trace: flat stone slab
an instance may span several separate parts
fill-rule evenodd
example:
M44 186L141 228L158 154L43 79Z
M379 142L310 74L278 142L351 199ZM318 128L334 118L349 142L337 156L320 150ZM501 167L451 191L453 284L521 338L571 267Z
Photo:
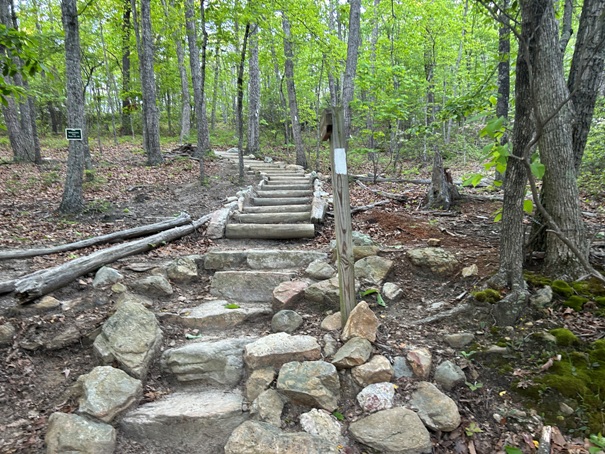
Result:
M221 330L234 327L246 322L250 322L265 318L269 318L273 313L272 306L270 303L236 303L240 307L230 309L226 306L230 304L227 300L212 300L190 309L185 309L176 315L168 316L172 321L189 328L195 328L207 330Z
M217 454L222 453L227 440L235 428L248 419L248 413L242 413L243 398L238 392L207 391L192 393L175 393L159 400L139 407L125 416L121 421L120 428L123 434L128 438L152 445L163 450L162 452L181 453Z
M112 454L114 453L116 442L116 431L111 425L92 421L86 418L73 414L68 414L57 412L50 415L47 433L45 439L47 447L47 454L67 454L76 453Z
M244 360L250 369L255 369L267 367L280 368L283 364L293 361L310 361L319 360L321 356L321 348L314 336L302 335L297 335L293 336L285 333L277 333L260 338L255 342L245 346Z
M273 290L282 282L290 280L296 276L294 272L251 271L219 271L214 274L211 286L210 293L215 296L242 302L271 302L273 298Z
M269 270L300 269L305 268L312 262L316 260L327 260L327 254L322 252L301 250L266 250L249 250L245 251L231 250L224 251L220 250L210 250L205 254L204 263L204 268L208 270L231 270L241 268L248 268L252 270Z

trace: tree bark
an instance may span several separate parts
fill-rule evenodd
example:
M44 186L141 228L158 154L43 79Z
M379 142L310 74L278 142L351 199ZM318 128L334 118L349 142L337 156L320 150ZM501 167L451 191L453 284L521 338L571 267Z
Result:
M122 4L124 9L122 17L122 24L121 28L122 34L122 64L121 68L122 74L122 92L121 96L122 100L121 124L121 134L124 135L134 134L130 118L133 106L131 98L129 94L130 90L131 72L130 47L131 25L131 0L124 0Z
M236 126L238 137L238 147L239 169L239 180L242 184L244 180L243 149L243 134L244 136L243 127L243 89L244 67L247 44L250 31L250 23L248 23L245 28L244 36L242 46L240 60L238 68L236 106Z
M153 62L153 41L150 11L150 0L140 0L140 25L138 22L137 8L136 0L132 0L132 5L133 21L135 28L137 39L137 44L139 55L139 70L141 79L141 83L143 103L143 109L144 147L147 154L147 163L152 166L161 164L163 160L160 147L159 116L159 112L156 102L157 98Z
M285 76L289 100L290 116L292 124L292 133L294 141L296 153L296 164L307 168L306 157L302 139L298 108L294 78L293 50L292 47L290 22L283 14L282 22L284 33Z
M427 196L428 201L426 207L430 209L434 209L449 210L458 195L456 188L452 185L451 177L444 169L442 157L440 151L435 151L434 154L432 175L431 184Z
M510 21L508 17L504 12L499 15L500 28L499 26L499 38L498 53L499 57L498 70L498 92L496 108L496 115L498 118L503 117L505 120L505 124L508 124L508 118L510 91ZM500 145L504 145L508 143L508 136L505 132L500 141ZM495 180L501 181L504 179L504 175L496 170ZM506 10L508 6L508 0L503 0L502 9Z
M344 131L345 143L348 143L348 139L350 135L351 121L352 116L350 107L354 94L354 84L357 66L358 54L358 49L361 41L360 28L361 0L350 0L349 31L348 38L346 67L343 82L343 87L342 100L344 111Z
M73 213L81 211L84 205L82 188L84 165L84 149L87 139L81 71L81 54L77 5L76 0L62 0L61 5L63 25L65 34L65 47L67 78L67 124L69 128L82 128L82 140L69 140L69 147L66 179L61 204L59 210L64 213Z
M250 43L249 58L249 84L248 107L249 115L248 120L247 143L247 153L250 154L258 155L260 151L260 146L259 142L260 134L260 72L259 61L258 38L258 24L252 24L249 39Z

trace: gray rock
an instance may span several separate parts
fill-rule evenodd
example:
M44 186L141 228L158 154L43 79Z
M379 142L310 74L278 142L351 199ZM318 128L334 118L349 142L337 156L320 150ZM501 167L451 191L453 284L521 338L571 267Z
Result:
M455 364L449 361L445 361L437 366L434 376L434 381L445 390L449 391L461 384L465 383L466 377L462 369Z
M179 382L195 382L217 386L232 387L237 385L242 380L244 368L243 357L244 346L256 340L252 338L240 338L236 339L227 339L209 342L198 342L167 350L162 354L162 368L175 376Z
M224 449L224 454L334 454L338 453L338 449L325 439L302 432L298 433L284 433L278 428L268 423L255 421L248 421L243 424L233 431Z
M345 441L342 435L342 428L340 423L328 412L322 409L314 409L300 415L299 420L303 431L315 436L328 440L333 446L345 445Z
M245 251L232 251L210 250L204 255L204 269L209 270L222 270L235 268L239 268L246 266L247 252Z
M331 357L337 352L338 348L338 342L329 334L325 334L323 337L324 345L323 352L325 357Z
M477 276L479 272L478 266L476 264L472 264L472 265L465 267L461 270L461 274L463 278L475 276Z
M75 325L67 325L60 333L55 336L50 337L46 336L46 339L42 340L44 348L48 350L56 350L61 349L79 342L83 335L79 328Z
M82 392L79 402L79 412L95 417L101 421L109 423L118 415L124 412L137 403L142 396L143 391L142 382L131 377L123 371L109 366L95 367L90 373L78 377L77 383Z
M223 238L230 213L231 213L232 209L231 207L225 207L217 210L213 212L206 231L206 236L211 239L218 239Z
M466 332L460 332L462 333L457 333L445 335L444 339L447 344L451 347L456 349L460 349L465 347L473 342L475 338L474 334Z
M285 333L277 333L263 337L256 341L245 346L244 360L247 366L251 369L257 369L271 366L276 369L280 368L283 364L292 361L311 361L320 359L321 355L321 349L317 341L314 337L305 335L297 335L293 336Z
M198 276L198 269L197 264L193 258L189 257L182 257L173 261L167 265L166 270L168 278L178 283L187 283L196 280Z
M210 293L215 296L239 302L271 302L273 298L273 290L282 282L290 280L296 275L292 272L254 271L220 271L215 273L212 280Z
M303 319L301 315L294 311L290 310L281 310L274 315L271 322L272 332L282 332L291 333L297 330L303 323Z
M355 277L362 283L373 285L381 285L383 280L385 279L391 269L393 264L392 260L377 256L368 256L356 261L354 266L355 272Z
M436 274L449 274L453 272L458 264L456 257L450 252L438 247L429 247L423 248L412 249L407 252L407 256L414 265L423 268L427 268L432 272Z
M230 306L227 300L214 300L207 301L196 307L192 308L184 309L181 314L174 316L166 316L173 321L189 328L203 329L205 331L209 331L222 330L235 327L245 322L252 322L263 319L268 318L272 313L271 307L267 304L255 303L237 303L238 307Z
M114 361L117 361L122 369L136 378L145 377L150 363L159 354L162 338L162 333L154 314L138 303L127 300L118 305L116 312L104 323L101 332L97 337L93 345L95 351L106 366Z
M333 359L332 363L339 369L355 367L365 363L369 358L372 351L372 344L366 339L358 337L355 337L350 340L338 350Z
M252 269L272 269L276 270L293 269L299 269L307 267L312 262L318 260L327 260L327 254L322 252L301 250L249 250L247 256L247 264Z
M123 275L113 268L106 266L104 266L97 271L94 279L92 284L94 288L104 287L110 285L116 284L118 282L123 279Z
M112 426L104 423L94 422L79 415L56 412L51 415L48 422L48 428L45 439L47 447L47 454L113 454L115 449L116 441L116 431Z
M135 302L140 304L148 308L153 307L153 301L148 298L144 296L126 292L125 293L121 293L117 300L117 305L121 304L125 301Z
M133 282L131 286L135 291L151 297L163 297L172 295L173 291L172 287L167 279L162 275L155 275L151 276L145 277Z
M366 412L372 413L378 411L392 408L394 404L395 390L394 385L389 382L384 382L380 383L376 383L366 386L357 396L357 400L362 409Z
M14 337L16 333L16 329L13 324L9 323L10 322L6 322L0 326L0 346L7 346L12 345Z
M425 380L429 377L432 365L432 356L431 352L426 348L423 347L419 348L415 348L409 351L406 356L407 360L413 371L416 376L420 378Z
M553 296L553 292L551 286L546 286L536 291L534 295L530 296L529 300L531 305L536 308L541 309L547 307L552 302Z
M391 301L398 301L403 295L403 291L398 285L388 282L383 285L382 294L386 300Z
M335 277L330 279L313 284L307 287L304 293L304 296L307 300L317 304L320 308L328 310L331 309L338 309L340 302L338 278Z
M325 331L329 331L340 330L342 327L342 321L341 312L339 311L330 315L329 315L323 319L320 325L320 328Z
M407 361L405 357L398 356L394 358L393 366L394 372L394 379L407 378L411 378L414 374Z
M33 305L34 308L40 310L50 310L55 309L62 306L62 302L50 295L46 295L41 298L38 302Z
M394 408L377 412L367 417L351 423L349 430L355 440L385 454L423 454L432 452L432 445L429 433L418 416L413 411L400 407Z
M376 246L353 246L353 255L354 261L360 260L366 257L375 256L380 252L380 247Z
M336 273L336 271L331 265L327 263L323 260L315 260L309 264L305 271L306 274L311 278L319 281L329 279L333 277Z
M255 419L267 422L277 427L281 427L281 417L284 406L284 399L275 389L269 389L262 392L253 402L251 408L251 416Z
M120 422L121 433L127 438L144 443L146 447L155 447L164 453L189 454L193 452L222 453L224 446L233 430L246 420L249 415L242 412L242 397L238 392L212 391L185 393L175 393L153 402L140 406L127 414Z
M337 408L340 395L340 383L336 369L332 364L322 361L315 361L297 362L295 361L284 364L281 368L278 376L277 385L278 391L292 400L292 401L306 405L323 408L331 412Z
M310 284L306 281L297 280L295 281L288 281L280 283L273 291L272 296L272 306L274 311L278 311L284 309L295 309L303 299L306 290Z
M128 287L122 283L119 282L113 285L112 284L111 290L113 293L120 294L124 293L128 291Z
M389 382L393 376L394 371L389 361L386 357L379 355L375 355L369 362L353 368L352 371L352 375L355 381L361 386L367 386L374 383Z
M365 301L361 301L352 310L343 329L341 336L342 341L346 341L354 337L361 337L373 343L376 339L376 334L379 323L378 319Z
M458 408L455 402L443 393L434 385L428 382L419 382L417 390L413 393L409 402L414 408L418 409L418 415L427 427L433 430L439 430L445 432L451 432L460 425L461 419Z
M276 377L276 371L272 368L255 369L246 382L246 396L249 402L253 402L262 392L269 388L270 385Z

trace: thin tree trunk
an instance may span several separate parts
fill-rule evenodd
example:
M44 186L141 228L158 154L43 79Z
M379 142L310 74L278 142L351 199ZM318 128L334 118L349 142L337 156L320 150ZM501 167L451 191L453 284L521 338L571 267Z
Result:
M214 132L216 123L216 116L217 102L219 93L218 86L219 80L220 60L219 56L220 50L220 45L217 39L215 50L215 59L214 76L212 94L211 120L210 130Z
M351 115L350 103L352 102L354 94L354 84L357 66L358 54L358 49L361 41L360 28L361 0L350 0L349 30L348 39L346 67L343 82L343 88L342 99L344 111L344 129L345 145L348 141L351 130Z
M298 110L294 77L293 54L291 39L291 33L289 21L284 14L282 20L284 35L285 72L289 102L291 122L292 122L292 132L294 140L296 153L296 163L306 168L307 166L306 157L303 145Z
M496 115L498 118L503 117L506 125L508 122L508 116L510 91L510 20L506 14L502 13L499 16L500 27L499 30L499 41L498 52L499 56L498 73L498 94L496 108ZM505 132L500 141L501 146L508 144L508 136ZM504 175L496 170L495 180L501 181L504 179ZM506 10L508 6L508 0L503 0L502 9Z
M122 4L124 8L122 19L122 24L121 28L122 34L122 64L121 68L122 74L122 92L121 96L122 100L121 124L121 135L134 135L131 119L132 107L133 109L132 101L129 93L131 80L130 63L131 63L130 56L131 10L131 0L124 0Z
M113 135L114 139L114 144L117 145L118 141L116 127L115 114L114 99L111 92L112 88L116 87L115 80L113 74L110 70L107 55L107 51L105 43L103 26L101 20L99 24L100 29L100 33L101 41L103 52L106 75L110 83L107 88L108 100L111 114L112 130Z
M243 89L244 67L247 43L250 31L250 23L248 23L245 28L243 41L237 79L237 90L236 113L236 121L238 137L239 179L242 184L244 179L243 154Z
M258 24L252 24L249 39L250 43L249 60L249 95L248 110L249 112L247 138L247 153L250 154L258 155L260 151L260 143L259 145L260 132L260 75L258 41Z
M63 24L65 35L65 47L67 78L67 124L69 128L81 128L83 133L83 141L69 140L69 148L66 181L64 188L62 200L59 210L64 213L72 213L81 211L84 205L83 200L82 188L84 165L84 147L87 140L84 105L81 71L81 56L77 4L76 0L62 0L61 4Z

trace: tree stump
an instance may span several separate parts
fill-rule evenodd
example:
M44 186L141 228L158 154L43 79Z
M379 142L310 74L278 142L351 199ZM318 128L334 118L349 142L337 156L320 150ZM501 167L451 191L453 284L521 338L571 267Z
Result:
M449 210L455 200L459 198L458 192L453 182L449 169L444 168L442 158L439 151L435 151L433 159L433 168L432 172L431 185L427 194L427 199L426 208L433 209Z

